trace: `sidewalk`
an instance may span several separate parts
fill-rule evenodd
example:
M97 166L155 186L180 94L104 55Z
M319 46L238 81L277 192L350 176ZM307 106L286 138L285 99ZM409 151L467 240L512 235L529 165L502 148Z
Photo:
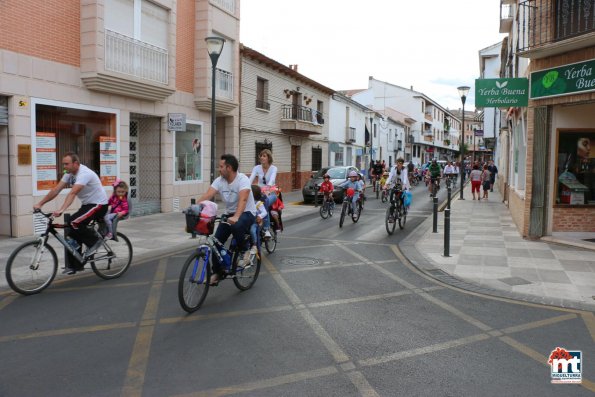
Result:
M458 194L453 194L451 205L450 257L444 257L444 212L439 213L438 233L432 233L432 216L424 222L399 245L403 252L418 268L435 278L461 288L493 295L558 306L590 310L595 310L595 244L582 239L595 238L595 233L559 234L537 241L523 240L514 223L509 210L502 202L502 197L497 191L491 192L489 200L473 201L469 184L464 191L465 201L458 200Z
M118 230L126 235L132 243L134 252L133 263L141 262L151 258L155 258L190 249L198 244L199 239L192 239L190 234L185 233L185 218L183 213L179 212L163 213L133 218L119 223ZM312 206L296 205L303 201L301 190L283 193L285 208L283 212L283 220L288 221L314 212ZM0 289L7 287L5 275L5 268L7 260L14 249L24 242L31 240L31 236L27 237L0 239ZM49 242L58 253L59 267L57 277L61 277L61 269L64 265L64 248L51 236ZM225 205L218 202L221 213Z

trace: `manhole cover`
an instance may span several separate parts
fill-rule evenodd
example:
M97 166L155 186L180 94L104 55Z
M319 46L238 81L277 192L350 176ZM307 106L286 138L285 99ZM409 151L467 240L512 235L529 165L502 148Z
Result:
M283 259L282 259L281 263L284 265L301 266L316 266L321 264L321 260L315 258L301 257L287 257Z

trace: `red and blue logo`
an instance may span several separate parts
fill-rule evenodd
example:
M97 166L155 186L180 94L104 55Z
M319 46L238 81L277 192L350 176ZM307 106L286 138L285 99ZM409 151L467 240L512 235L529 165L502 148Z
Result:
M581 383L582 379L582 351L577 351L567 350L564 348L558 347L550 353L548 362L551 368L551 383Z

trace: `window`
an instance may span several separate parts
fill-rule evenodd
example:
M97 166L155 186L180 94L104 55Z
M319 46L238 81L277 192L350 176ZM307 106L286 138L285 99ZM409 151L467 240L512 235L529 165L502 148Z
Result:
M352 147L347 147L347 151L345 160L345 164L351 166L353 165L352 159L353 161L353 154Z
M174 166L175 178L176 181L202 181L202 125L198 124L194 124L186 123L186 131L180 132L175 132L175 151L174 156L175 162Z
M38 191L49 190L57 185L62 176L62 157L70 151L78 154L81 162L99 175L104 186L109 186L118 177L118 165L119 153L117 147L117 115L112 113L36 103L35 108L35 158L34 162L35 168L34 180Z
M268 142L265 138L265 142L256 142L255 145L255 165L261 164L260 163L259 155L262 150L267 149L271 150L272 152L272 142Z
M333 152L335 153L335 160L334 165L337 166L343 166L343 150L341 147L341 151L337 152Z
M314 148L313 146L312 151L312 170L318 170L322 169L322 149L320 148Z
M595 130L586 132L564 131L558 131L558 151L556 155L556 183L557 187L555 192L556 204L565 205L595 205Z
M168 49L169 10L147 0L105 0L105 10L104 15L106 28L113 31L135 39L164 49Z
M270 110L270 105L268 102L268 80L263 79L257 76L256 102L256 108L261 109Z

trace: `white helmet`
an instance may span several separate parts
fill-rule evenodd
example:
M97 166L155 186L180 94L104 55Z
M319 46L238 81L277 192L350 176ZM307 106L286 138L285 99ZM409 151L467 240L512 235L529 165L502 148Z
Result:
M357 177L358 175L359 174L355 171L353 170L349 172L348 176L351 177Z

